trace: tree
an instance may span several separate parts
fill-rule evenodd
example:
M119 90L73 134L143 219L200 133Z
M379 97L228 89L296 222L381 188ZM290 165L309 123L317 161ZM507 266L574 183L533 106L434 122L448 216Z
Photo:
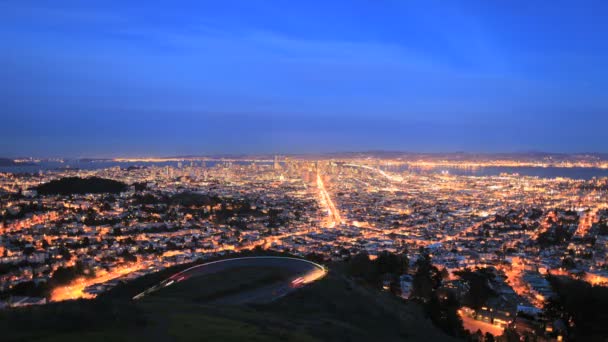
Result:
M441 284L441 275L438 269L432 265L431 257L427 250L423 249L419 257L416 262L416 272L413 278L412 289L412 296L422 299L423 301L427 301L431 299L435 289Z
M501 335L501 341L510 342L520 342L520 337L516 330L517 329L515 329L511 327L507 327L504 331L503 335Z
M584 281L576 280L564 277L558 277L550 276L548 279L556 295L555 302L550 302L547 308L547 314L556 318L562 318L566 321L573 321L574 325L571 332L577 336L577 339L584 340L592 340L597 339L601 336L608 336L608 327L605 323L608 318L608 313L605 308L608 307L608 287L597 286L593 286Z
M69 250L64 246L62 246L59 250L59 254L61 255L63 259L70 260L71 258L71 254Z
M404 273L405 268L403 260L400 256L386 251L382 251L378 256L374 262L378 268L378 272L381 274L389 273L400 274Z
M473 271L468 270L460 271L454 273L464 280L469 284L469 290L466 294L463 300L464 304L476 309L478 309L484 305L489 298L495 296L496 294L489 285L489 281L494 275L485 269Z
M576 264L572 257L567 257L562 260L562 267L567 269L571 269L576 268Z
M373 274L374 268L372 263L369 258L368 252L361 252L351 258L348 267L350 275L351 274L354 276L363 278L367 280L371 280L374 275Z
M137 261L137 257L125 249L119 256L123 258L124 261L129 262L135 262Z
M449 293L445 299L441 299L434 292L426 307L429 315L434 324L448 334L452 336L460 337L465 335L462 321L457 311L459 309L460 305L458 301L453 294Z
M407 249L400 255L401 259L401 262L403 266L403 272L404 274L409 272L409 259Z
M312 252L313 253L309 253L304 257L308 260L318 263L323 263L326 261L324 256L323 255L318 253Z

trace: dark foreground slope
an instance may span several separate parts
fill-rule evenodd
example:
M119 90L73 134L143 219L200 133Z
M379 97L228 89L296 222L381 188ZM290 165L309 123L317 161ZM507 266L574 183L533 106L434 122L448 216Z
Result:
M230 306L198 304L190 299L165 296L161 293L136 302L120 299L106 298L102 300L69 302L9 312L0 313L0 328L4 341L22 340L35 341L131 341L137 339L144 341L360 341L441 341L450 339L432 325L423 315L422 310L413 304L407 304L390 295L360 286L338 272L330 272L327 277L276 301L265 305Z

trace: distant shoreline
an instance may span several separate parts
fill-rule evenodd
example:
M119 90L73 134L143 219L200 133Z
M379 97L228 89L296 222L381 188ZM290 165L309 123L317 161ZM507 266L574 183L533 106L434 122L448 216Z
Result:
M19 162L12 159L6 158L0 158L0 167L15 166L31 166L35 165L34 163L26 162Z
M530 151L526 152L465 152L461 151L447 152L424 152L377 150L370 150L366 151L349 151L298 153L281 152L271 153L216 153L180 155L180 154L160 156L149 155L131 156L97 157L40 157L33 159L24 157L18 158L0 157L0 161L7 160L22 164L32 161L41 162L56 162L71 161L86 162L157 161L227 160L272 159L276 156L280 158L287 158L299 160L322 159L347 159L368 158L414 160L436 160L459 161L503 160L536 161L544 160L559 161L589 160L608 161L608 152L581 152L571 153Z

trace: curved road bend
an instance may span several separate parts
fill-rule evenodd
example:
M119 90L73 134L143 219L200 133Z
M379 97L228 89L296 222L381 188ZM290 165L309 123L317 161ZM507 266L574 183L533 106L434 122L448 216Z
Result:
M213 303L230 304L259 303L268 302L282 297L300 287L322 278L326 275L327 271L325 267L316 263L302 259L286 257L262 256L258 257L246 257L227 259L215 261L198 265L177 273L156 285L133 297L134 300L140 299L147 295L165 287L195 277L203 276L225 271L235 268L250 267L263 267L282 268L291 271L292 275L286 280L248 291L246 291L218 299Z

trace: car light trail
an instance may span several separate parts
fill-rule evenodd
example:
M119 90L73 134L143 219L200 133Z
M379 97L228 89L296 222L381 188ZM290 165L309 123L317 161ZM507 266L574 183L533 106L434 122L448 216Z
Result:
M255 266L267 266L269 262L280 262L285 265L279 266L269 266L272 267L280 267L289 268L294 263L302 263L298 266L304 265L310 269L303 274L300 268L296 278L288 282L291 287L296 288L300 287L323 278L328 272L325 267L317 263L308 260L289 257L263 256L257 257L243 257L219 260L197 265L177 273L156 285L134 296L132 300L138 300L148 295L174 283L176 279L190 278L196 276L201 276L240 267Z
M321 173L317 173L317 185L319 189L321 198L321 203L327 208L329 222L328 223L328 227L334 227L342 223L342 219L340 214L329 194L325 187L323 180L320 174Z

